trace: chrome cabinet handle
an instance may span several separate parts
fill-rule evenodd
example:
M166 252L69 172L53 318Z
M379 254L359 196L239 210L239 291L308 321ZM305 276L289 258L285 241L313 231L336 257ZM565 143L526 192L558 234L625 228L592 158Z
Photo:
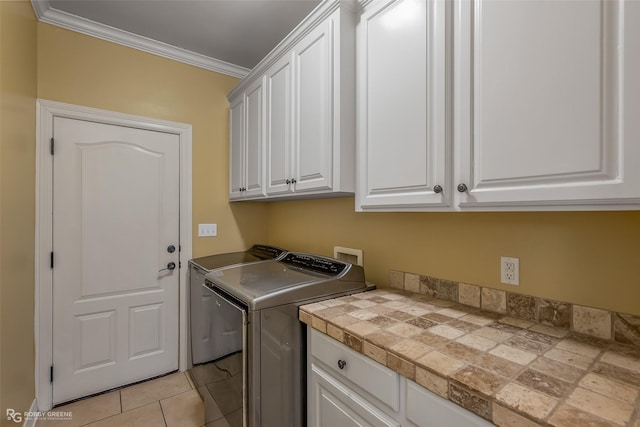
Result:
M173 262L169 262L167 265L167 267L160 270L157 272L159 273L163 271L170 270L174 270L176 268L176 264Z
M346 365L346 361L340 359L339 361L338 359L338 365L339 369L343 370Z
M462 183L457 186L457 188L458 192L463 193L467 191L467 185L463 183Z
M438 194L438 193L442 193L443 189L442 186L438 185L435 185L433 189L434 192Z

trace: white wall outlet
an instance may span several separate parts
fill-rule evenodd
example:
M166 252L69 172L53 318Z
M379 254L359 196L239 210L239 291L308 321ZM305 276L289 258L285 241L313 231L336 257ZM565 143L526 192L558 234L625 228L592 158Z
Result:
M217 224L199 224L198 235L200 237L213 237L217 236Z
M519 258L501 257L501 283L519 286Z

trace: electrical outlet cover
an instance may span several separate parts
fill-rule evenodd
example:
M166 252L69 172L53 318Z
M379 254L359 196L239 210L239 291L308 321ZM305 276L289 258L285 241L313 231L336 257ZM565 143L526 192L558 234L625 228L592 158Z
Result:
M501 283L519 286L519 258L505 257L501 257Z

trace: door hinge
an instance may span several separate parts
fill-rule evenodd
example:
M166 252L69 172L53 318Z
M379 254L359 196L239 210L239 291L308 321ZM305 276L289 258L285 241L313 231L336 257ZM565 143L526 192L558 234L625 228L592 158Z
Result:
M52 251L50 254L50 268L53 269L54 267L54 254Z
M53 155L54 155L54 140L53 136L50 140L50 154Z
M50 368L50 383L53 383L53 365L51 365Z

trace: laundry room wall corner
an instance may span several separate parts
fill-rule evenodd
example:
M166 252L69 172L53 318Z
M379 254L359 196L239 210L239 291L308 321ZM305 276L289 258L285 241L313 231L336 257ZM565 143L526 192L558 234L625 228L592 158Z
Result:
M37 22L30 3L26 1L0 1L0 337L0 426L16 426L14 422L7 419L7 410L11 409L20 415L30 409L35 395L34 382L34 269L35 179L35 124L37 81Z

